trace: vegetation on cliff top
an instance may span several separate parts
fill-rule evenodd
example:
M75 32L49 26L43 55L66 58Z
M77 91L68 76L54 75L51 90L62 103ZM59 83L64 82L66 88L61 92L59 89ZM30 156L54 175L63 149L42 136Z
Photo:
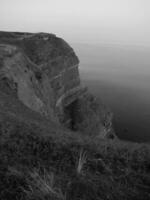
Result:
M16 200L20 199L25 200L45 200L49 199L58 200L75 200L79 199L84 200L135 200L150 200L150 147L147 145L128 143L119 141L92 139L84 136L74 135L58 134L54 135L53 133L47 137L42 137L39 129L34 127L7 121L7 123L0 126L0 199L6 200L11 199Z

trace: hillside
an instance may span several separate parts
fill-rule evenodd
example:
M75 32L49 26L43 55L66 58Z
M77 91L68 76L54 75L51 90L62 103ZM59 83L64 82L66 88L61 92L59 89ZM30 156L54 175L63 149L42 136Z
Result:
M0 198L4 200L12 199L35 200L45 200L49 199L58 200L75 200L79 199L86 200L118 200L122 199L129 200L150 200L150 146L111 140L94 139L80 135L64 132L60 130L49 131L49 135L46 137L40 136L47 131L32 124L26 125L15 120L10 119L2 122L0 128Z

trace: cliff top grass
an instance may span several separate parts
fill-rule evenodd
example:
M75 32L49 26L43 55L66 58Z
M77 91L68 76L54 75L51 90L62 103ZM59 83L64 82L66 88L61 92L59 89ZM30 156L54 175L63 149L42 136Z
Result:
M123 199L128 200L149 200L150 196L150 146L145 144L140 144L113 140L92 139L89 137L74 135L70 132L70 137L67 133L57 130L58 134L50 134L46 137L41 136L42 129L36 126L28 126L8 119L5 123L1 121L0 130L0 199L6 200L10 199L35 200L43 200L52 199L57 200L70 199L75 200L79 199L84 200L109 200L119 200Z

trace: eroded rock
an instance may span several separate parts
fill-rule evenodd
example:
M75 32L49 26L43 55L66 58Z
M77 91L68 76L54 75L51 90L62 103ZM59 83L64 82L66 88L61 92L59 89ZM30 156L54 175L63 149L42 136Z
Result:
M80 83L80 79L79 75L78 68L79 61L73 50L66 42L61 39L56 37L55 35L42 33L37 34L21 33L23 34L13 33L8 33L6 38L5 33L1 33L0 43L1 41L0 50L0 57L1 63L0 72L1 80L7 78L9 83L11 82L10 86L13 90L15 86L15 88L18 98L27 106L31 109L47 116L49 116L55 121L59 121L58 117L62 114L63 106L63 102L65 98L70 99L69 101L71 102L78 97L82 90Z
M32 110L37 112L45 116L55 122L63 124L73 130L77 130L91 134L95 134L96 133L102 137L105 137L111 129L111 114L106 111L102 107L93 110L92 106L96 104L88 100L86 93L86 89L82 87L78 70L79 60L71 47L62 39L57 37L53 34L41 33L31 34L33 33L24 33L0 32L0 90L5 93L10 93L21 101L25 105ZM105 120L103 119L106 114Z

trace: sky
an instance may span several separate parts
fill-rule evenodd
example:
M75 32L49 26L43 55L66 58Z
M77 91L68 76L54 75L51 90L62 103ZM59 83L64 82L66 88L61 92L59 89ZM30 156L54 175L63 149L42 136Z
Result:
M69 42L74 43L109 43L126 44L141 45L150 46L150 0L0 0L0 30L11 31L41 32L47 32L54 33L58 36L63 38Z

